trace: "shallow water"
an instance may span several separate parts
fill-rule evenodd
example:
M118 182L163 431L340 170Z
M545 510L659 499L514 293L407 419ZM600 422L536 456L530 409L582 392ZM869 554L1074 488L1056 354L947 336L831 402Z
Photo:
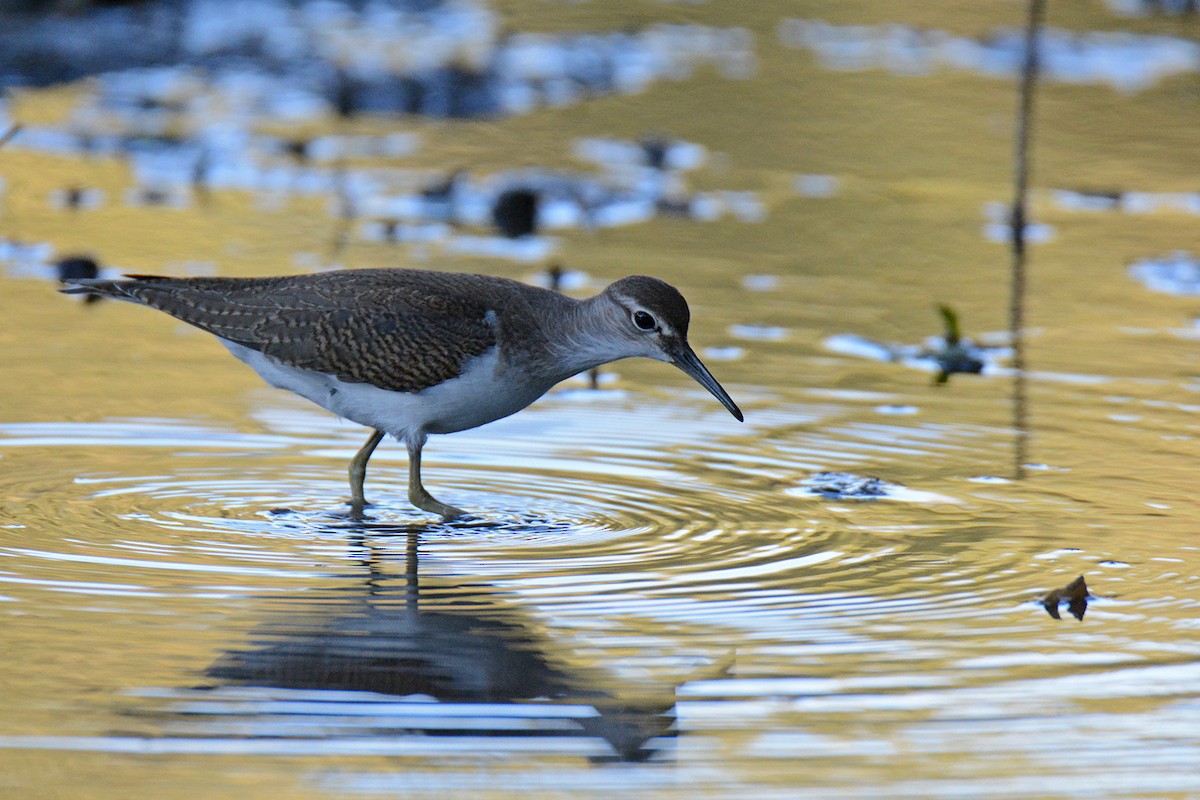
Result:
M483 188L532 166L611 181L615 209L637 183L571 159L580 141L632 142L658 131L704 149L681 178L718 217L632 216L593 229L567 224L520 252L478 227L399 242L344 216L331 192L174 191L182 207L140 203L135 170L116 158L41 151L18 140L2 150L0 376L0 687L0 794L24 797L564 797L1200 797L1200 544L1194 487L1200 387L1195 300L1130 276L1128 265L1200 250L1195 219L1184 203L1130 208L1055 203L1056 192L1192 193L1196 110L1187 76L1122 95L1102 86L1045 85L1039 108L1034 213L1045 237L1031 252L1028 430L1013 431L1012 375L1003 362L936 386L931 373L878 355L941 333L935 303L950 302L968 334L1003 345L1008 253L987 232L1007 188L1014 88L1003 78L937 69L926 75L827 70L812 54L779 41L779 25L800 15L837 25L900 22L976 37L1020 22L1015 5L926 4L906 12L881 3L756 3L751 17L722 6L554 4L496 6L513 30L610 29L662 20L750 30L757 68L748 78L701 70L686 80L488 123L429 123L416 118L322 121L307 133L369 137L414 133L415 152L355 160L361 183L402 196L448 168L466 168ZM385 442L370 463L370 520L347 520L345 467L367 432L261 384L209 337L147 310L114 303L81 304L53 293L52 260L84 250L119 271L243 275L404 264L537 279L556 260L593 290L627 273L654 273L681 287L693 307L692 342L747 415L740 426L707 393L664 364L625 361L607 368L599 391L574 380L511 419L429 442L424 480L436 495L477 515L461 524L439 525L407 505L404 449ZM91 103L87 86L17 94L6 113L33 128L70 128L72 109ZM1051 12L1055 26L1197 37L1185 19L1117 19L1099 4ZM899 484L888 498L814 495L807 481L820 472L846 472ZM1040 598L1083 574L1092 595L1083 619L1050 617ZM95 203L64 209L63 190L87 189ZM259 120L255 129L283 138L292 132Z

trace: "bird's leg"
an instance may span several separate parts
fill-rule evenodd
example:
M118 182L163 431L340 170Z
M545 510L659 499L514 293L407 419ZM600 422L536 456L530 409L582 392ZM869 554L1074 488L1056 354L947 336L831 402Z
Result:
M406 440L409 457L409 499L412 504L421 510L440 515L444 521L448 522L465 515L464 511L453 506L443 503L432 497L423 486L421 479L421 454L424 441L424 436L417 438L413 437Z
M364 485L367 463L376 448L385 435L382 430L374 430L370 437L352 459L349 466L349 478L352 495L351 502L351 517L361 519L366 502L364 495Z

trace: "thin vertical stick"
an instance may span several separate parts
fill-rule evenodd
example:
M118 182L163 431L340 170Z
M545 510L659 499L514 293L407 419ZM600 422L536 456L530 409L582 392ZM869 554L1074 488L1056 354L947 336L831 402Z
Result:
M20 132L22 128L22 124L18 123L13 125L7 130L0 134L0 147L2 147L6 144Z
M1014 354L1013 412L1015 437L1015 454L1014 477L1020 480L1024 475L1028 433L1024 336L1024 311L1026 287L1026 249L1025 232L1027 217L1027 192L1030 172L1029 145L1031 134L1034 96L1039 68L1038 41L1045 8L1045 0L1030 0L1025 39L1025 58L1019 95L1017 125L1015 137L1014 178L1014 194L1011 215L1012 253L1009 325Z

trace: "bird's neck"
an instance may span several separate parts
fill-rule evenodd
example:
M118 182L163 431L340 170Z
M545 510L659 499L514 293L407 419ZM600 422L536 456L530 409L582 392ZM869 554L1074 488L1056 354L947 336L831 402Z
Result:
M602 293L589 299L573 302L565 315L557 321L552 331L547 331L547 354L554 371L553 377L557 382L609 362L635 354L623 352L621 341L612 335L614 321L618 312L611 300Z

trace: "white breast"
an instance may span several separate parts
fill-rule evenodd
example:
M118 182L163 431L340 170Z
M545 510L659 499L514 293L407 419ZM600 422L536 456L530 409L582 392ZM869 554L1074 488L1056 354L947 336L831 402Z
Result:
M495 347L468 361L462 376L415 393L389 391L366 384L345 382L332 375L311 372L286 365L260 352L232 342L221 340L233 355L250 366L272 386L294 392L340 416L362 425L382 430L401 439L456 432L476 427L512 414L530 404L549 389L548 385L531 386L502 380L498 373L498 351Z

